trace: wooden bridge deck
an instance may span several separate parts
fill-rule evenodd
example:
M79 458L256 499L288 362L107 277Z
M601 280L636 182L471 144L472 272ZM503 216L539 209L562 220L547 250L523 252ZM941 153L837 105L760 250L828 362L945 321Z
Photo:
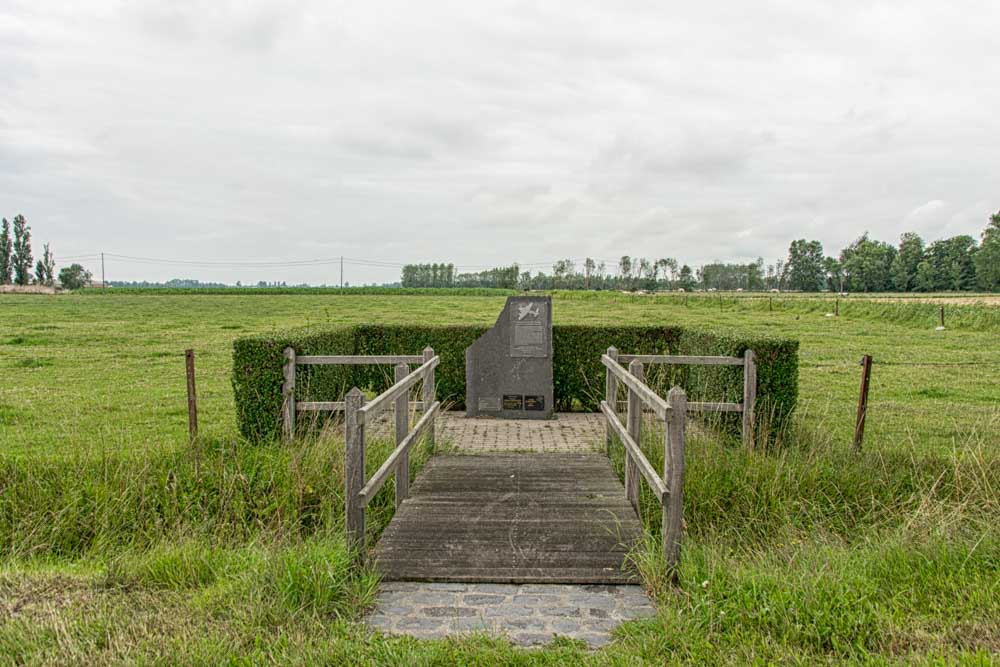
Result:
M521 454L517 455L438 455L431 458L411 487L409 496L399 507L376 548L376 565L386 580L458 582L619 584L637 581L635 573L626 567L625 554L643 530L608 459L601 454Z

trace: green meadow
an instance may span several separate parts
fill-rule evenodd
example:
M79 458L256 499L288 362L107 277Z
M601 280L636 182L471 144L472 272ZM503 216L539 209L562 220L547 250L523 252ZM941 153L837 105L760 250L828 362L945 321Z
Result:
M558 637L544 650L516 650L501 638L475 637L429 642L379 636L358 623L378 587L376 573L351 567L343 536L343 440L333 431L287 444L249 445L237 437L230 377L233 338L301 326L355 323L492 323L504 302L503 294L157 293L114 291L107 293L0 296L0 660L6 663L301 664L745 664L750 663L989 664L1000 659L1000 368L1000 307L982 304L946 304L946 330L936 331L939 303L848 298L836 305L832 298L555 293L555 323L677 323L771 333L800 340L799 406L794 427L778 450L750 452L703 429L689 442L685 502L687 532L676 584L663 568L655 537L657 513L644 505L651 540L632 555L659 608L658 618L621 626L612 645L595 652ZM864 450L851 449L862 354L875 358ZM196 351L200 438L188 443L184 349ZM373 503L372 538L391 517L391 483ZM662 464L654 433L644 445L654 467ZM368 453L372 471L390 449L379 442Z

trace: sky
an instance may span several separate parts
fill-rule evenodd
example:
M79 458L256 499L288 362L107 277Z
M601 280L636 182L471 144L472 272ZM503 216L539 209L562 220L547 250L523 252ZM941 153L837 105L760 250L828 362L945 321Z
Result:
M916 231L928 239L980 233L1000 204L1000 3L994 2L661 2L256 2L252 1L72 2L0 0L0 215L25 214L37 246L50 241L59 265L75 259L99 273L98 252L105 252L109 280L161 280L339 282L339 257L346 256L345 280L353 284L396 281L402 263L445 261L469 271L513 262L548 273L559 258L674 257L687 264L782 258L792 238L818 238L830 255L865 232L894 243L902 232Z

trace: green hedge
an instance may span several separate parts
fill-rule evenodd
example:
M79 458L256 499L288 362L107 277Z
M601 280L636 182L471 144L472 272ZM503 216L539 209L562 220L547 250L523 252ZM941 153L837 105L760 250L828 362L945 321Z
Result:
M615 326L553 325L554 392L557 409L595 411L603 396L605 372L599 358L611 344L624 353L651 354L716 354L741 356L746 349L753 349L758 359L758 416L781 427L795 409L798 391L798 342L730 331L722 332L675 326ZM325 330L305 329L278 335L239 338L234 342L233 385L240 433L252 440L273 438L279 431L283 349L292 346L298 354L417 354L428 345L442 358L436 373L438 398L463 408L465 389L465 349L489 328L484 326L359 325ZM295 391L299 400L338 400L353 385L377 393L392 384L392 369L386 366L335 367L299 366ZM688 392L690 400L742 401L742 371L740 367L709 366L651 367L646 371L650 385L662 389L678 383Z

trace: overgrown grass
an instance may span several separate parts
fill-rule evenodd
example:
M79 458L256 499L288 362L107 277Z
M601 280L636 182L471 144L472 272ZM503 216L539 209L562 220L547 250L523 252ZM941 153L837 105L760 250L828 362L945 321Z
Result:
M874 311L829 318L805 305L773 310L640 297L555 298L557 322L676 321L719 327L752 327L802 339L801 412L782 449L755 453L692 431L685 489L686 534L677 585L670 584L658 550L658 517L645 490L641 510L651 539L634 556L658 602L659 617L621 626L612 645L595 653L563 640L537 651L519 651L501 639L477 637L431 642L373 635L355 622L372 600L373 572L351 568L343 536L343 442L337 431L285 445L247 446L235 437L229 377L231 340L243 331L365 321L493 322L502 297L212 296L119 294L100 299L82 295L0 297L9 327L0 336L0 584L0 662L14 664L476 664L480 665L861 663L988 664L1000 657L1000 452L1000 411L995 385L1000 359L994 333L956 327L937 333L922 320L882 322ZM866 351L876 357L867 439L860 455L849 449L858 379L857 359ZM187 445L182 351L191 345L197 349L202 436L194 446ZM368 509L372 539L392 514L391 481ZM655 467L662 467L661 438L649 423L643 445ZM387 436L369 445L369 474L390 450ZM28 367L23 359L49 359L47 367ZM427 453L415 454L415 471Z

